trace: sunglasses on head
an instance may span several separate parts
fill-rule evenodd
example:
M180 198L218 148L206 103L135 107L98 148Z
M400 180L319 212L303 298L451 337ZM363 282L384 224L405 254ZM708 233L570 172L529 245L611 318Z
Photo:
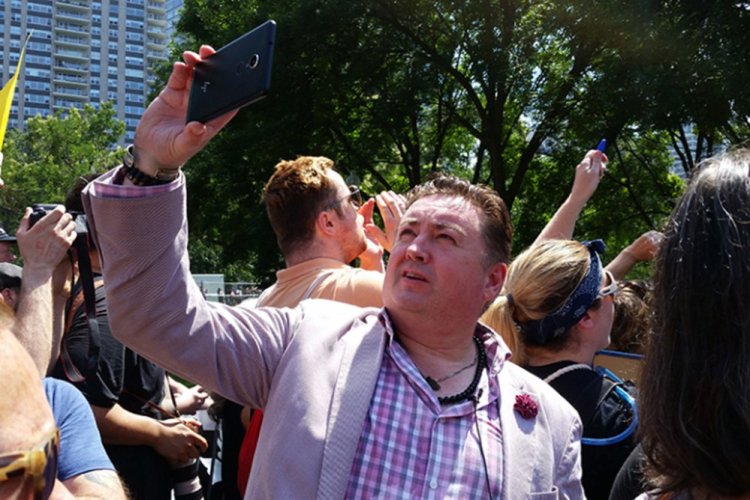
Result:
M363 202L361 192L359 187L354 185L348 185L349 193L345 196L336 200L332 203L327 206L327 209L332 208L337 206L344 201L348 199L352 205L356 208L361 207Z
M34 482L35 500L46 500L50 495L56 479L59 447L59 429L56 429L37 446L29 450L0 454L0 483L16 477L31 477Z
M598 295L601 297L613 296L619 291L620 285L614 277L610 271L605 270L604 273L607 279L607 284L601 288Z

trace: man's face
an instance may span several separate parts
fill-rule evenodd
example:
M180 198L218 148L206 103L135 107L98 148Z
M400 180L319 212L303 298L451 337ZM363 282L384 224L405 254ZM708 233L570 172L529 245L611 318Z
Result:
M359 214L358 209L351 200L349 187L339 173L330 170L328 174L330 178L336 186L337 190L336 200L341 200L337 205L338 211L341 215L336 214L341 222L342 228L338 241L342 250L345 262L350 262L362 253L366 248L366 237L364 229L364 220L363 216Z
M11 243L5 242L0 242L0 262L11 262L9 263L15 262L16 256L13 252L13 247Z
M485 246L481 231L482 215L477 208L461 198L450 196L433 195L418 200L410 206L401 220L386 272L383 296L385 305L389 311L420 315L439 315L443 314L472 315L471 322L479 317L485 304L498 293L505 276L505 264L495 264L487 268Z
M30 450L41 444L55 428L55 422L43 391L39 375L30 357L9 331L0 327L0 377L3 381L3 396L0 400L0 453L7 453ZM0 498L33 498L33 484L30 478L21 477L0 482Z

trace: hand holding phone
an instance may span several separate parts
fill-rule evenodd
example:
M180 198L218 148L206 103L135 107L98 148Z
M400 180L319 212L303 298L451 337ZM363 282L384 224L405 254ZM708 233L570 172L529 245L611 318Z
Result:
M223 114L261 99L266 96L270 88L271 72L275 38L276 22L269 20L221 48L217 52L201 61L194 68L188 106L186 122L196 121L204 123Z

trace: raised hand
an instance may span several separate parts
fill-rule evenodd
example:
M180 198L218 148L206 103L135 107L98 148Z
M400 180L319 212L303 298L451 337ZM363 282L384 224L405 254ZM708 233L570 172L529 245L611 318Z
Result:
M187 51L183 53L183 62L175 62L166 86L145 111L136 130L134 149L137 167L146 174L153 175L157 169L167 170L179 168L190 158L200 151L236 114L236 110L227 113L205 124L197 122L185 123L193 69L202 59L216 52L209 45L202 45L198 53Z
M359 256L361 268L371 270L384 272L383 256L384 250L380 243L370 234L369 227L375 226L373 219L375 200L370 198L359 208L358 212L363 218L363 225L366 237L366 248Z
M627 247L623 251L631 256L636 262L648 261L653 260L664 239L664 235L660 232L655 230L650 230L640 236Z
M31 208L27 208L19 226L16 236L20 253L24 260L24 281L28 274L38 271L44 273L46 277L51 278L53 272L66 254L76 237L75 224L70 214L65 213L63 206L58 206L39 220L33 227L29 228L29 220L32 212Z
M594 193L598 187L599 182L601 178L607 170L606 165L608 159L605 154L597 150L590 150L577 166L573 186L571 189L570 197L580 202L586 203Z
M382 229L373 223L371 218L369 225L366 220L365 228L367 235L381 246L385 251L390 252L394 242L397 229L405 208L405 198L401 195L397 194L392 191L384 191L377 195L375 199L377 206L383 220L384 228Z

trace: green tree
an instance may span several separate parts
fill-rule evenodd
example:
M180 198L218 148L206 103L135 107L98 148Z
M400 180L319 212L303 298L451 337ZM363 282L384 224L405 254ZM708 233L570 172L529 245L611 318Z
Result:
M102 172L120 162L123 154L122 149L117 147L116 142L125 131L125 124L115 118L115 113L110 103L104 103L98 109L88 104L84 108L59 111L47 117L33 117L28 120L23 130L11 130L5 143L3 177L6 185L0 192L0 203L3 208L2 221L6 227L16 227L25 207L35 203L62 203L66 192L77 177L89 173Z
M682 183L669 173L668 145L681 145L680 130L692 122L702 139L693 159L708 155L724 138L740 141L748 129L747 68L742 63L748 40L747 10L735 3L677 1L525 0L478 0L466 3L447 0L257 0L187 0L181 26L186 47L196 47L195 41L220 46L268 18L277 19L278 29L271 96L240 115L221 136L189 165L191 231L220 245L223 260L252 262L256 273L267 278L281 263L259 202L259 192L277 160L301 154L323 154L334 158L345 176L360 180L369 193L389 188L403 191L420 182L432 171L445 171L492 185L513 209L518 248L530 243L567 192L576 162L603 137L608 138L611 170L580 222L581 237L606 236L613 253L646 229L659 227Z

